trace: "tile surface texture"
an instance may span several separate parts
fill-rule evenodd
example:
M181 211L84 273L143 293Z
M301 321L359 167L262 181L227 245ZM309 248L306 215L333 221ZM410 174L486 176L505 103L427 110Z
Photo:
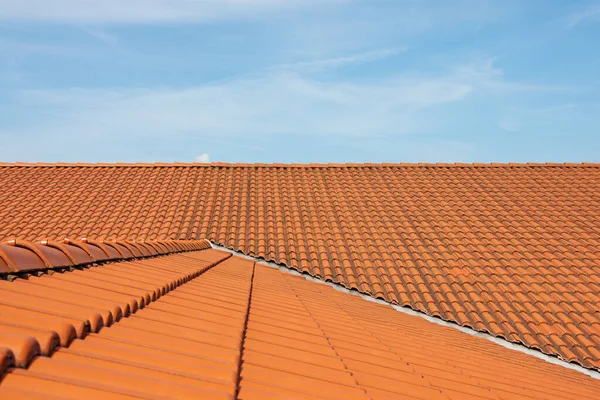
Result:
M34 240L85 237L96 239L163 240L206 238L224 246L273 261L349 288L524 345L589 368L600 368L600 168L598 164L502 165L235 165L222 164L200 165L173 164L125 165L48 165L4 164L0 166L0 241L16 237Z
M482 339L399 312L386 305L377 304L317 283L215 249L85 267L81 269L0 282L0 366L0 398L29 399L289 399L547 399L596 399L600 389L600 381ZM93 318L103 321L94 328Z

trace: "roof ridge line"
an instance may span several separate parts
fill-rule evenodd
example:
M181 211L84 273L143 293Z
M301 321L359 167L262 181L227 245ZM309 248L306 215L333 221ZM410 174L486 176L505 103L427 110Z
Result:
M210 249L211 245L208 240L174 240L134 241L118 240L108 241L83 238L76 240L66 238L62 241L44 240L36 243L20 239L12 239L0 244L0 279L5 279L11 281L22 276L39 275L52 271L61 270L70 270L95 264L113 261L126 261L166 255L177 253ZM27 265L21 263L23 259L27 260Z
M192 167L207 168L211 167L256 168L354 168L377 167L390 167L453 168L470 168L477 167L492 168L531 167L579 167L596 168L600 167L600 163L590 162L582 162L578 163L566 162L561 163L553 162L525 162L521 163L515 162L497 163L499 162L481 163L477 162L469 163L463 163L459 162L451 163L438 162L434 163L427 163L423 162L413 163L406 162L394 163L238 163L216 162L207 163L193 162L152 162L148 163L142 162L125 163L125 162L108 163L100 162L95 163L75 162L71 163L65 162L48 163L44 162L0 162L0 167L64 167L68 168L77 167L95 167L122 168L126 167L135 168L146 167L146 168L169 167Z
M561 359L557 356L546 354L534 348L528 347L520 343L512 342L500 337L495 336L487 332L478 331L472 328L462 326L457 323L430 316L422 312L413 309L409 307L396 304L365 294L354 289L348 289L341 284L330 281L324 281L309 274L300 272L286 265L251 256L231 248L225 247L219 244L211 242L212 248L228 252L240 257L254 261L255 263L277 269L283 272L302 277L307 280L332 287L336 290L352 295L358 296L367 301L373 302L378 304L391 306L395 310L410 315L422 318L430 322L455 329L467 334L488 340L509 349L533 356L546 362L564 367L584 374L595 379L600 380L600 371L583 367L577 363L565 361Z

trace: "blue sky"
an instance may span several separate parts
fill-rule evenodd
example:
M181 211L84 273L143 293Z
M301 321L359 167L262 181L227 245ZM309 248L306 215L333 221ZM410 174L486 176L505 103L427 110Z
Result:
M552 0L420 0L0 0L0 161L126 161L325 162L563 162L600 161L600 1Z

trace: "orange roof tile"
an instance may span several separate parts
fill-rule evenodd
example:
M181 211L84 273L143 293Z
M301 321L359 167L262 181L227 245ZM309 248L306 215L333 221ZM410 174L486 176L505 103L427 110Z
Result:
M130 259L141 257L148 257L184 251L199 250L211 248L210 242L203 240L181 241L174 240L145 242L141 241L136 242L120 241L104 241L84 238L80 240L65 239L61 242L49 240L45 240L38 243L33 243L22 239L9 241L5 243L0 243L0 277L13 275L37 273L50 269L54 270L68 268L101 262Z
M132 260L88 265L82 269L0 282L0 374L0 398L112 399L159 398L199 399L401 399L595 399L600 389L600 381L482 339L393 310L390 306L372 303L325 286L214 249ZM94 328L96 314L104 317L104 324ZM126 309L131 302L138 302L138 309ZM18 300L6 300L18 295Z
M34 240L84 236L104 240L198 239L202 237L253 256L261 257L368 294L532 347L590 368L600 368L600 319L597 313L600 302L600 238L597 233L600 226L600 164L454 164L236 165L221 163L207 164L94 164L4 164L0 165L0 239L23 238Z

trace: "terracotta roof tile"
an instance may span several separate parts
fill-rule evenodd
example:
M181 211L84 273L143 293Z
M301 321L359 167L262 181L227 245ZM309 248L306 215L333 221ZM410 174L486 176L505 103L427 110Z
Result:
M208 238L212 241L254 256L275 261L309 274L399 304L535 348L591 368L600 368L600 320L596 311L600 300L600 276L595 269L600 261L599 212L600 164L274 164L240 165L223 163L203 164L0 164L1 190L0 195L0 239L24 238L32 242L49 238L50 248L37 255L20 246L0 244L0 272L42 271L51 257L53 265L73 263L73 258L112 259L118 252L125 257L153 253L142 241ZM109 242L116 252L92 245L68 246L69 253L51 246L66 237L81 237ZM112 291L121 281L115 277L102 277L96 290ZM140 283L126 289L129 295L148 288ZM62 285L89 282L86 277L74 277ZM138 296L134 302L145 303L148 297ZM18 258L18 268L9 263Z
M483 398L498 399L593 399L600 389L600 381L464 333L395 311L389 306L372 303L319 284L216 250L204 250L158 257L106 263L78 270L17 279L0 285L2 300L18 294L40 297L38 305L32 303L32 312L21 317L22 304L0 302L0 358L3 376L0 380L0 396L10 398L66 398L131 399L135 398L272 399L278 398L311 399L455 399ZM81 321L80 308L101 314L106 310L117 315L119 309L124 313L93 332L74 333L78 330L68 321ZM126 298L139 299L139 295L128 291L129 286L147 291L146 303L126 312ZM122 278L122 288L98 289L93 282L102 280L97 274ZM77 274L89 280L88 284L68 286L61 284ZM47 302L56 302L54 310L40 304ZM64 294L70 290L73 296L69 304ZM84 317L84 326L93 325L91 320ZM154 296L153 287L159 287L160 296Z

